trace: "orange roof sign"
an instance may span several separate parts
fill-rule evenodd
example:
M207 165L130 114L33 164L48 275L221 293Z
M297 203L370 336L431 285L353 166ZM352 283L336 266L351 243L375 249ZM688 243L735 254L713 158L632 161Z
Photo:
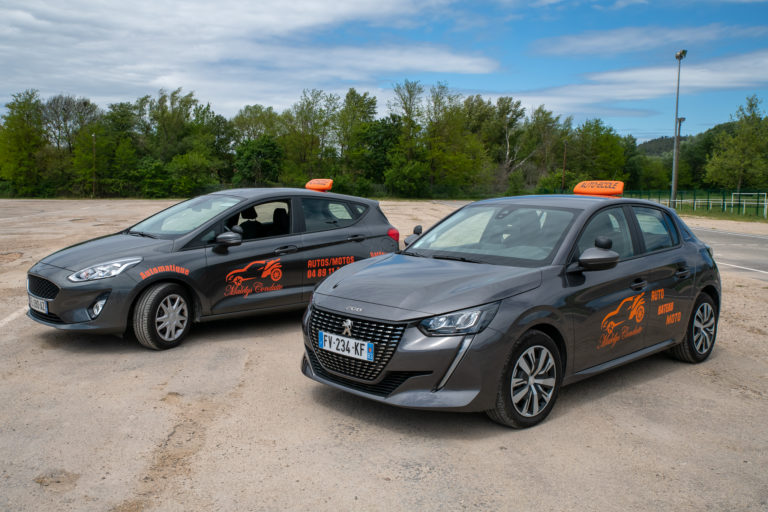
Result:
M593 180L595 181L583 181L576 185L574 189L574 194L583 195L616 196L623 194L624 184L622 181Z
M333 179L313 179L306 183L305 188L312 190L325 192L330 191L333 185Z

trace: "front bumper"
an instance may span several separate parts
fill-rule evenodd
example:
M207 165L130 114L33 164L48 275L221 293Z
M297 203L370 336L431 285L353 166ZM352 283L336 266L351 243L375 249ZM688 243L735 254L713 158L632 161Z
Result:
M47 308L47 314L37 311L30 307L26 316L37 322L47 326L65 330L112 334L125 332L131 300L131 290L135 287L135 283L129 276L117 276L113 278L80 283L73 283L66 278L73 272L39 262L28 271L28 294L32 297L45 301ZM103 298L107 299L99 315L93 318L89 311L95 302ZM39 286L30 287L29 279L43 280L48 289L45 294L38 291Z
M323 354L318 346L316 333L313 329L311 317L314 306L309 307L304 317L303 324L305 351L301 365L302 372L309 378L336 388L383 403L408 408L471 412L488 410L494 406L501 372L507 348L501 333L490 328L474 335L433 337L424 335L417 327L417 322L407 323L396 349L380 373L374 379L362 379L337 371L339 365L323 364ZM333 311L339 315L346 316L343 312ZM353 319L354 323L367 319Z

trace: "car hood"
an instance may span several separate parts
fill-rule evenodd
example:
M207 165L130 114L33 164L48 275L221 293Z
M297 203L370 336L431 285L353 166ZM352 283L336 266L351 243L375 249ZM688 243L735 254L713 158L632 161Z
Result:
M40 262L53 266L73 271L77 271L95 264L103 263L122 258L138 256L146 257L154 253L170 252L173 246L173 240L150 238L120 233L91 240L65 248L42 259Z
M462 309L503 299L538 287L541 282L541 271L537 269L473 263L392 254L358 262L340 269L324 281L316 292L323 295L386 306L428 314L438 314Z

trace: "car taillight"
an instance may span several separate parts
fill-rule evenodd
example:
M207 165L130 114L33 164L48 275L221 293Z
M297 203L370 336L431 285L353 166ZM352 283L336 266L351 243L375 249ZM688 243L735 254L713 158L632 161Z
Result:
M399 243L399 239L400 235L398 230L394 228L390 228L387 233L388 236L394 240L394 241Z

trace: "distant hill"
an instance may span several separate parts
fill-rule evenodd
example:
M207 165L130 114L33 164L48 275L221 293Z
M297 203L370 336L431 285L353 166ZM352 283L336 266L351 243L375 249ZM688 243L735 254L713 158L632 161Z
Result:
M638 145L637 148L639 152L649 156L660 156L673 150L674 146L674 138L672 137L663 136L658 138L647 141ZM689 136L683 136L679 139L682 141L689 139Z

